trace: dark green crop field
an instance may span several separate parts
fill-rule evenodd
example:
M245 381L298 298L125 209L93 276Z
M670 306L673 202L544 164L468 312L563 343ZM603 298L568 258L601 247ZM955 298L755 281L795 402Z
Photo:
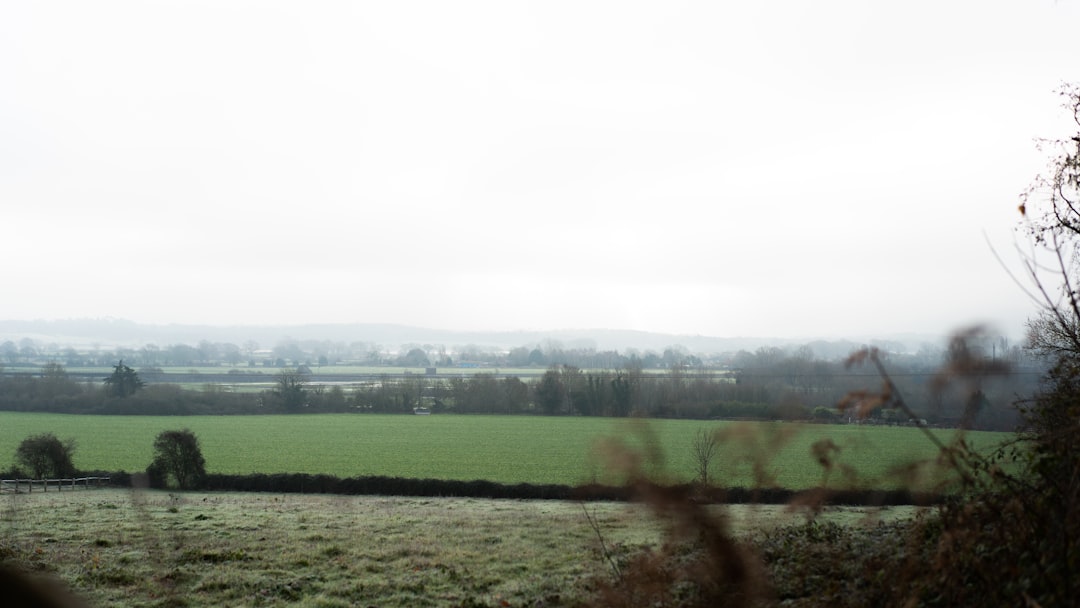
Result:
M892 486L897 481L890 471L911 462L935 457L935 446L916 428L904 427L668 420L635 421L577 417L349 415L240 416L218 417L86 416L0 412L0 471L12 467L17 444L28 435L48 432L77 441L74 462L79 469L142 471L150 463L154 435L165 429L190 428L200 437L209 472L242 474L291 472L332 474L341 477L371 475L460 480L480 479L508 483L528 482L572 485L592 481L613 482L609 465L598 446L616 439L638 448L648 447L663 458L650 472L667 481L689 481L695 476L690 446L698 429L731 429L714 462L712 476L717 485L753 487L750 462L761 461L779 486L798 490L820 484L823 470L811 456L811 444L827 437L840 447L839 461L851 466L868 486ZM966 438L977 446L988 447L1009 437L1006 433L967 433ZM947 441L954 437L953 431L934 431Z

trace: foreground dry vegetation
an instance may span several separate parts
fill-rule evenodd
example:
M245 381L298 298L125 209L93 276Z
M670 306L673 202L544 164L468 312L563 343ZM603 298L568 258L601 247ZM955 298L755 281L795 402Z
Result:
M615 580L611 563L626 565L645 548L658 549L664 536L661 524L640 504L574 502L216 493L172 493L152 491L93 490L45 494L4 495L0 551L35 570L56 577L93 605L162 606L257 606L286 604L308 606L571 606L587 604L600 583ZM730 514L739 536L773 534L784 523L825 535L833 524L798 525L803 516L771 506L710 507ZM837 509L824 515L825 521L839 521L852 529L886 530L877 522L911 517L912 508L896 508L884 511ZM803 584L785 575L777 581L787 588Z

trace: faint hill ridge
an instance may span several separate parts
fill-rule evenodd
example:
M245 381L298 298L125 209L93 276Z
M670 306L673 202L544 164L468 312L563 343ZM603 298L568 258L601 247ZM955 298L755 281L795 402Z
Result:
M795 347L808 344L818 357L830 358L843 355L862 344L873 342L890 343L899 348L916 351L921 343L940 343L943 337L911 335L889 340L797 339L770 337L726 337L670 334L635 330L603 329L577 329L494 331L458 331L379 323L255 325L143 324L124 319L104 318L100 319L28 320L0 320L0 342L30 339L42 344L54 343L74 347L118 347L137 348L146 345L196 344L201 341L240 344L252 340L269 348L285 339L369 343L392 347L408 344L429 344L449 347L472 345L499 349L556 344L563 348L589 348L624 352L629 350L662 352L666 348L679 345L692 353L717 353L755 350L762 347Z

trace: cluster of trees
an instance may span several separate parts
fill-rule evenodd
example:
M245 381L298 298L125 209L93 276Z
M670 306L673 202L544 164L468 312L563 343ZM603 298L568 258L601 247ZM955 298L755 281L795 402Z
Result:
M192 431L186 429L163 431L157 435L153 443L154 457L146 471L152 488L174 486L180 489L195 489L203 486L206 479L205 462L198 439ZM72 460L76 447L74 439L61 440L52 433L43 433L25 438L18 446L15 453L15 469L9 473L15 478L52 479L74 478L78 471Z

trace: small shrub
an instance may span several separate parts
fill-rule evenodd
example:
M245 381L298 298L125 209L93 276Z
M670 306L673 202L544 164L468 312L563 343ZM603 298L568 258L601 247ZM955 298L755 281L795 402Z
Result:
M72 477L76 470L72 461L72 455L75 449L75 443L73 439L61 441L53 433L46 433L29 437L22 441L16 450L16 462L21 466L26 467L35 479Z
M170 480L174 481L179 489L188 490L202 487L206 479L205 463L197 437L191 430L162 431L154 441L154 460L146 470L152 487L165 487Z

